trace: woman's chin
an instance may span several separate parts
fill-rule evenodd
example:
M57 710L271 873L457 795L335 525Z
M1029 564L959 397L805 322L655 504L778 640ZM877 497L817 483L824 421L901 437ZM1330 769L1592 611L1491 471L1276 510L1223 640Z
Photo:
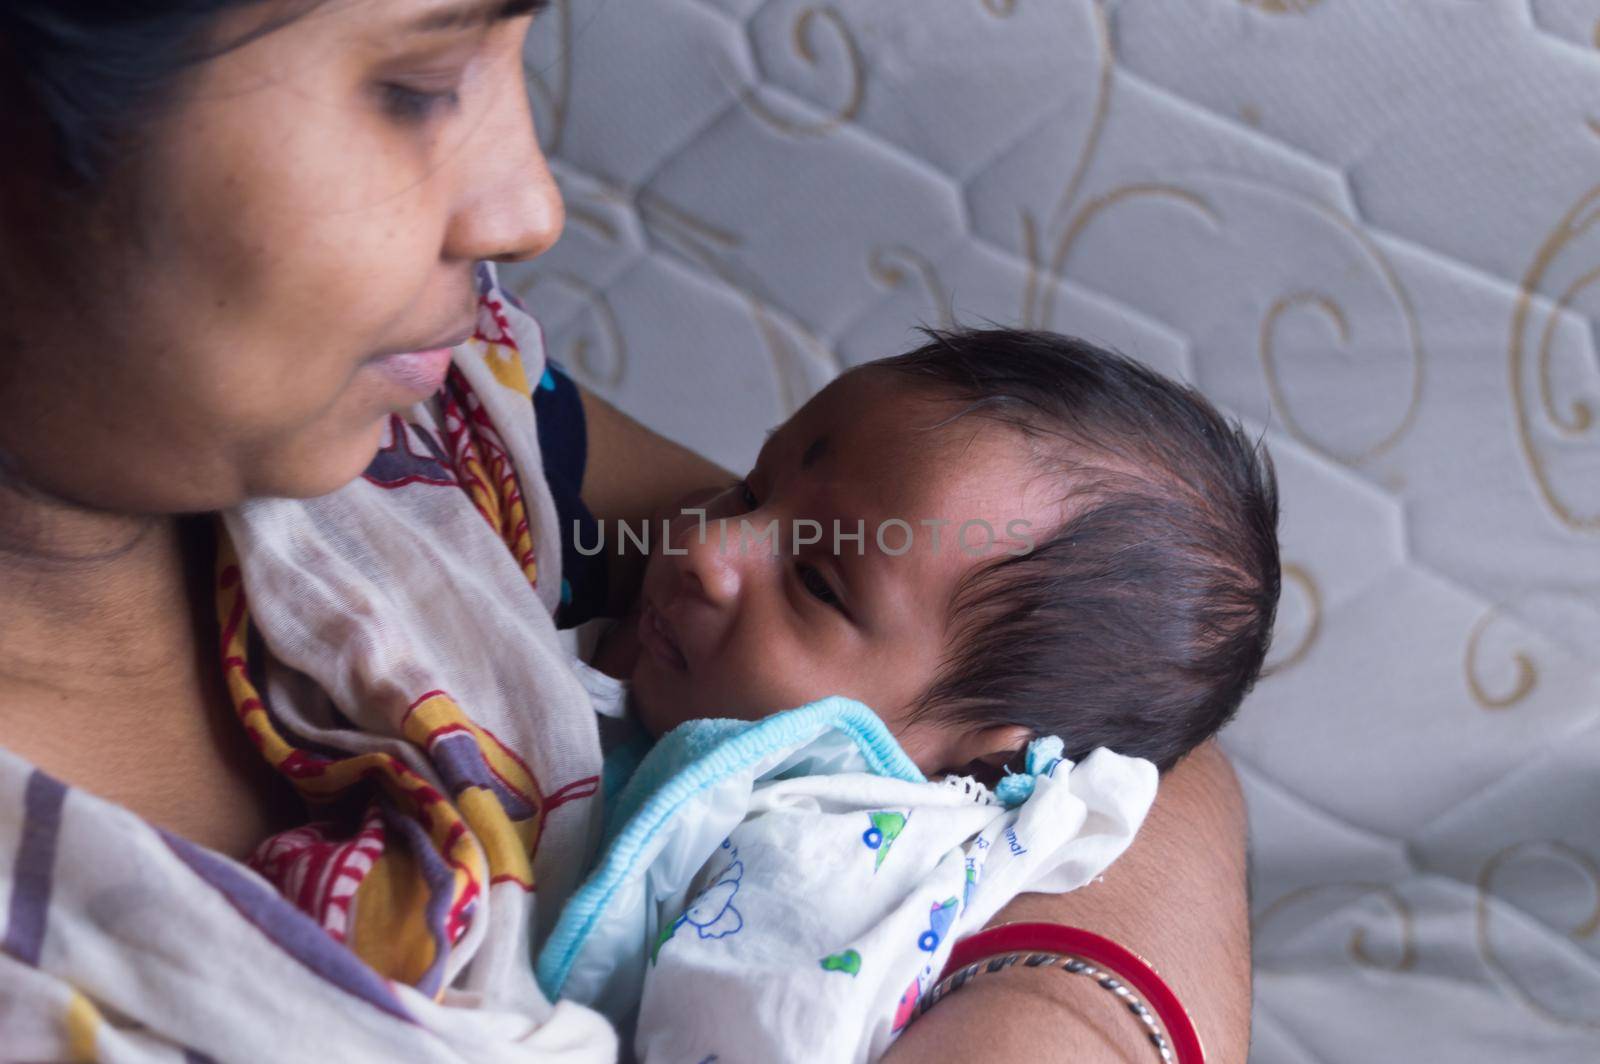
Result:
M353 482L369 469L379 452L383 433L388 420L386 416L357 434L337 441L323 441L316 446L296 447L292 454L277 456L250 478L246 498L268 497L306 499L328 495Z

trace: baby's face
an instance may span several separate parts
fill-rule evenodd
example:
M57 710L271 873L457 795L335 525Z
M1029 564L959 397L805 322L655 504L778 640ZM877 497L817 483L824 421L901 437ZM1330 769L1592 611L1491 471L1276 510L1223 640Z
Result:
M936 428L960 407L929 396L889 370L866 369L835 380L769 438L748 478L704 504L708 517L680 516L674 523L670 555L656 544L644 579L639 632L643 648L632 676L635 705L646 728L658 735L685 720L704 717L757 719L836 693L872 706L926 773L960 771L974 761L1003 761L1029 737L1012 726L963 729L909 723L909 712L934 679L953 634L951 599L968 572L1043 540L1061 520L1062 503L1028 462L1026 444L1014 430L977 416Z

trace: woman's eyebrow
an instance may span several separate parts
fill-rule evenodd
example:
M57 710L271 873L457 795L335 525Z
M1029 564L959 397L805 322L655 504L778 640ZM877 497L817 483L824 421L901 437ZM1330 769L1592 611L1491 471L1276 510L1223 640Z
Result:
M428 11L407 27L407 33L439 33L477 27L501 20L539 12L548 7L550 0L468 0Z

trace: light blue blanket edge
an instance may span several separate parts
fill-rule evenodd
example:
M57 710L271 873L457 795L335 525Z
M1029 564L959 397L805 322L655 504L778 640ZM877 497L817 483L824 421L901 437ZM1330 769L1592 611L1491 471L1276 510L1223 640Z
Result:
M728 776L778 751L797 748L827 731L836 729L856 743L871 773L919 783L926 780L879 717L861 702L835 695L755 722L688 721L663 739L663 745L684 731L687 738L698 725L727 733L704 754L661 782L609 843L598 867L566 904L536 963L536 979L549 1000L557 1001L579 953L614 895L635 871L641 853L684 804Z

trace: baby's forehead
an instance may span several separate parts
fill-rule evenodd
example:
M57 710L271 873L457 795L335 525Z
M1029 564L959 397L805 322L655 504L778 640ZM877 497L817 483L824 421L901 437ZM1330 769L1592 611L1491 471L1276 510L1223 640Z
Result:
M937 462L956 437L972 433L956 428L958 405L888 370L869 366L854 369L833 380L772 433L768 447L794 453L808 467L823 459L866 459L859 464L869 467L916 465Z
M994 491L976 491L985 484L991 489L1022 480L1037 480L1041 471L1033 448L1022 432L1015 427L970 411L968 405L894 371L867 365L835 379L771 434L762 460L814 473L833 484L872 488L877 502L935 501L972 502Z
M824 523L842 519L851 531L864 522L862 548L847 540L850 564L868 566L886 596L919 610L939 610L965 575L1030 539L1040 541L1061 521L1061 486L1040 465L1029 441L1017 428L979 415L963 414L966 406L883 369L851 372L833 383L775 432L761 458L764 478L794 477L807 512Z

